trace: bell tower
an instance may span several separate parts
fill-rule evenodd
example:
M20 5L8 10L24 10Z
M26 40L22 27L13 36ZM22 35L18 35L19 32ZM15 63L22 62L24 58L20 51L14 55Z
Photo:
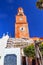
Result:
M24 14L23 10L20 6L20 8L18 8L18 15L17 13L16 17L15 30L15 38L29 38L29 36L28 25L26 17Z

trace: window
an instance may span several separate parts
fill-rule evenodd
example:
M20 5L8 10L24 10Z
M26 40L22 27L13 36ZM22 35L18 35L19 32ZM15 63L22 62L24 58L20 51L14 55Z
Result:
M7 54L4 58L4 65L17 65L17 56L13 54Z

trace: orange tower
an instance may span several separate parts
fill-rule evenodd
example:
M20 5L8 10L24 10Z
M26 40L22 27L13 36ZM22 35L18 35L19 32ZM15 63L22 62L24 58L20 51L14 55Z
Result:
M20 8L18 8L18 15L17 13L16 18L15 29L15 38L29 38L28 25L26 17L24 14L23 10L20 6Z

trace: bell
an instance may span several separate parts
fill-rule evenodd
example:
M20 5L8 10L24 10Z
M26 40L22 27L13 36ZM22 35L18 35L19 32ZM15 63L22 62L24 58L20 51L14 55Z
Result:
M43 9L43 0L38 0L36 3L37 8L42 9Z

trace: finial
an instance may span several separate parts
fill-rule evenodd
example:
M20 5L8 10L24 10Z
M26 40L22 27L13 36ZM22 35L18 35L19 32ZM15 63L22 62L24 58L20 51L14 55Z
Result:
M19 7L18 10L18 12L23 12L23 8Z
M23 8L19 7L18 10L18 15L24 15L23 10Z
M3 36L5 36L5 33L3 33Z
M7 34L8 36L8 31Z

